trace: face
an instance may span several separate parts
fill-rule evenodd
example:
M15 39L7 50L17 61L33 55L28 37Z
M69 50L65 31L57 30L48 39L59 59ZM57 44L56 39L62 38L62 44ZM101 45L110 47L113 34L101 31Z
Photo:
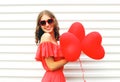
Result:
M47 33L53 33L54 31L53 32L54 26L54 19L52 19L48 16L47 15L43 15L41 18L40 23L40 25L43 31Z

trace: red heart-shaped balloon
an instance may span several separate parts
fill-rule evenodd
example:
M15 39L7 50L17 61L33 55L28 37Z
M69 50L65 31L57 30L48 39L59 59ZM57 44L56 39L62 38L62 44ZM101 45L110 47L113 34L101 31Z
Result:
M76 61L79 57L81 53L81 46L78 38L71 33L69 32L65 32L67 33L63 33L60 37L60 47L63 54L66 60L71 61Z
M85 31L83 25L79 22L74 22L70 27L68 31L69 32L73 33L80 41L81 43L82 41L85 36Z
M105 52L103 46L101 45L102 39L101 35L99 34L101 33L96 32L92 32L88 34L87 34L83 40L81 46L82 44L82 50L85 54L91 58L98 60L98 59L102 59L104 56Z

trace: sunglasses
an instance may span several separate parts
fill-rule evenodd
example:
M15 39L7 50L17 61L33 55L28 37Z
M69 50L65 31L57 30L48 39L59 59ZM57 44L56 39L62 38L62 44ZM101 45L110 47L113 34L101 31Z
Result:
M47 20L42 20L39 22L40 23L38 24L43 26L47 24L45 23L52 24L53 23L53 19L49 19Z

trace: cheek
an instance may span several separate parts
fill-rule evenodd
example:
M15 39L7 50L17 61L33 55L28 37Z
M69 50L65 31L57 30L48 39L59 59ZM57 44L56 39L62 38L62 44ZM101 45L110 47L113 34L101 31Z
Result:
M54 29L54 24L51 24L50 27Z
M51 27L54 29L55 27L54 23L50 25L52 26Z
M41 26L41 28L44 32L45 31L43 26Z

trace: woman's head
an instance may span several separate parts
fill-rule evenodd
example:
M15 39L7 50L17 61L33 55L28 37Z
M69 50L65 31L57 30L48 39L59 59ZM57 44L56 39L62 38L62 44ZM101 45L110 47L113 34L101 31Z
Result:
M43 33L46 32L51 32L49 33L53 32L56 40L59 40L59 29L58 22L56 18L53 13L47 10L43 10L45 11L40 12L37 19L37 23L35 33L35 39L37 44L39 40L40 42L40 39Z

